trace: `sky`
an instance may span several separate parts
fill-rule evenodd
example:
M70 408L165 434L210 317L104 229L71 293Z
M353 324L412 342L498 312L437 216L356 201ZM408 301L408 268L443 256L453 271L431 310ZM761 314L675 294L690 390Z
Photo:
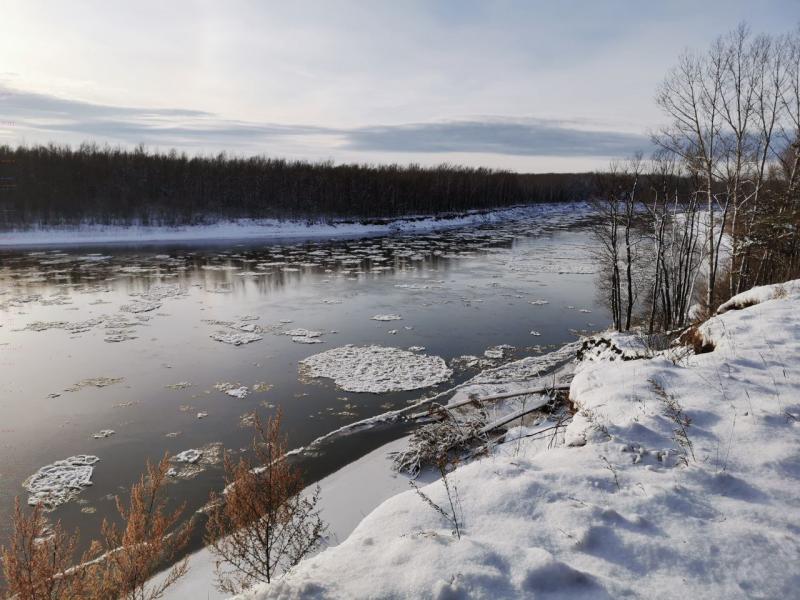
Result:
M177 149L191 154L225 152L235 155L261 154L297 159L371 163L463 164L529 172L601 170L612 159L650 151L649 135L663 120L653 99L658 85L684 49L703 50L717 37L745 21L755 33L783 34L800 23L800 0L524 1L429 0L151 1L84 0L80 2L2 0L0 7L0 144L92 142L130 147L141 143L153 150Z

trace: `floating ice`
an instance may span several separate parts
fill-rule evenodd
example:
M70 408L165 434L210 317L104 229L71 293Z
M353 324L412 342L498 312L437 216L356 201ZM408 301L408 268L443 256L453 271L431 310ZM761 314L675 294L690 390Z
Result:
M537 331L533 330L530 333L530 335L537 336L541 336L541 333Z
M254 333L242 332L244 333L236 333L219 331L210 335L211 338L220 342L238 346L254 342L263 339L261 335Z
M307 337L316 338L321 336L322 332L318 331L314 331L300 328L284 331L284 335L295 337Z
M358 346L348 345L317 354L300 361L301 366L310 377L329 377L342 389L347 391L381 393L386 392L418 389L436 385L446 380L453 374L441 357L421 355L397 348L378 346Z
M136 339L137 336L133 335L132 331L126 330L108 330L104 338L104 341L111 343L121 342Z
M114 434L115 434L115 430L105 429L91 435L95 439L101 439L109 437Z
M206 467L219 464L221 462L222 450L222 444L218 442L214 442L197 449L189 449L179 453L169 459L172 463L177 463L176 467L171 467L167 473L170 477L184 479L190 479L204 471Z
M427 347L414 345L415 346L412 346L408 347L408 351L413 352L421 352L426 350L426 348Z
M324 343L324 340L317 337L303 336L296 336L291 338L294 343L310 344Z
M324 343L324 340L320 339L324 332L308 330L301 328L297 328L287 331L283 331L284 335L292 336L292 341L296 343L309 344Z
M170 459L175 462L188 463L196 463L202 456L202 451L195 449L188 449L177 454Z
M121 377L98 377L94 378L89 378L82 380L75 384L69 387L64 389L64 391L71 392L75 392L85 387L96 387L100 388L105 387L122 382L125 379Z
M121 311L136 313L150 312L161 307L161 303L157 301L141 299L143 300L135 300L129 304L123 305L120 308Z
M91 479L94 464L100 460L97 456L89 455L76 455L63 460L57 461L41 468L23 483L23 487L30 492L28 503L31 507L41 503L47 510L52 510L58 506L69 501L79 494L84 488L92 485Z
M232 397L243 399L248 395L249 391L246 386L241 386L225 390L224 393Z
M169 389L176 390L182 390L191 387L191 382L185 381L182 381L164 386Z
M536 306L549 304L549 301L541 299L539 299L535 300L529 301L529 304L534 305Z
M380 315L375 315L371 317L372 320L381 321L387 321L402 320L402 316L394 314L378 314Z

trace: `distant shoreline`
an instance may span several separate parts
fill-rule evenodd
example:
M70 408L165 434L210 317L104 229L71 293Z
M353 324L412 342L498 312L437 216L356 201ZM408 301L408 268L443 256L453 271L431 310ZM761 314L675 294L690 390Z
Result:
M0 231L0 247L78 246L92 244L124 244L250 240L319 239L389 235L399 233L422 233L441 229L512 220L559 210L572 212L586 203L541 203L490 210L478 210L430 215L416 215L393 219L341 219L328 222L310 222L306 220L252 219L227 219L205 224L172 226L162 225L112 225L87 223L76 225L52 226L36 226Z

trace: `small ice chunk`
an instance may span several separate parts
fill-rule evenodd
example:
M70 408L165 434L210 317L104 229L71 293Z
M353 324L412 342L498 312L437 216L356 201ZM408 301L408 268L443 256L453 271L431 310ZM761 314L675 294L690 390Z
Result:
M296 328L284 332L284 335L295 337L307 337L316 338L322 336L323 334L322 332L309 330L302 328Z
M188 449L177 454L170 459L175 462L189 463L193 464L197 462L202 456L202 451L195 449Z
M387 321L402 320L402 316L395 314L379 314L371 317L372 320L381 321Z
M243 399L248 395L249 391L246 386L240 386L242 387L237 387L225 390L224 393L232 397Z
M190 382L186 381L181 381L176 383L165 386L166 388L174 390L182 390L188 388L192 385Z
M301 336L295 336L291 338L294 343L311 344L324 343L324 340L317 337Z
M115 431L113 430L107 429L103 429L96 433L92 434L93 439L101 439L109 437L115 433Z
M220 342L238 346L254 342L263 339L262 336L255 333L236 333L219 331L210 335L211 338Z

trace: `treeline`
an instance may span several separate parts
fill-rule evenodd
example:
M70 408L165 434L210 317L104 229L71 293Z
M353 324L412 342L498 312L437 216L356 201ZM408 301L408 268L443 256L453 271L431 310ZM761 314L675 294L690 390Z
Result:
M592 179L588 174L517 174L512 172L447 165L432 167L388 165L382 166L295 161L264 157L194 156L184 154L151 152L140 146L134 150L85 143L77 148L56 145L21 147L0 146L0 227L87 222L109 223L186 224L219 218L266 218L324 220L338 218L372 219L503 207L536 202L559 202L587 198Z

